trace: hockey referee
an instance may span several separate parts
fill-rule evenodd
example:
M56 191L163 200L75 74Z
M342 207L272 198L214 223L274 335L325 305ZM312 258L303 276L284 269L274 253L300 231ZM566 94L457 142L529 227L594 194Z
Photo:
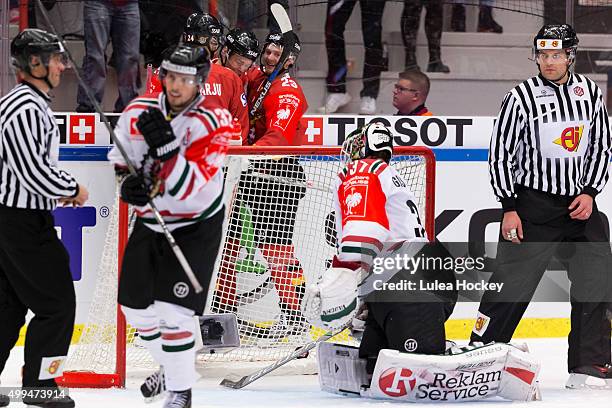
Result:
M57 167L60 135L53 113L49 106L50 100L48 92L59 85L61 76L67 65L61 44L56 36L38 29L26 29L15 37L11 44L12 63L17 70L20 83L0 100L0 328L0 373L3 368L24 324L27 311L31 310L34 315L28 326L24 352L23 387L46 388L45 394L51 399L23 399L26 404L47 407L74 407L74 401L68 397L56 397L53 391L56 387L54 378L60 376L72 335L75 315L75 295L68 254L58 237L51 212L59 201L63 205L83 206L88 197L87 189L77 183L74 177Z
M583 379L590 377L611 378L610 322L606 315L612 277L610 241L594 199L606 185L611 154L611 137L609 120L601 90L591 79L570 71L576 57L578 38L571 25L545 25L534 38L534 58L540 73L513 88L505 97L492 134L489 159L491 181L495 194L504 208L497 255L498 267L489 281L504 284L500 293L486 292L479 307L478 317L471 338L472 342L509 342L538 285L552 256L560 253L569 260L568 275L571 282L571 331L569 335L568 368L572 374L567 385L571 388L580 385L570 382L579 373Z

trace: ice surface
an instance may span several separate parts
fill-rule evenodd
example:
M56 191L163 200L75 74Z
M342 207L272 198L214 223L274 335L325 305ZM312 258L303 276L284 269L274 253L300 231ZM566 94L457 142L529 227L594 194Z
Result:
M242 390L225 389L219 386L220 378L207 378L200 381L194 390L194 407L288 408L293 407L315 408L330 407L347 407L390 408L409 405L392 402L344 397L326 393L319 390L317 376L309 375L306 376L266 376ZM543 401L528 404L531 408L556 407L564 407L579 408L589 406L609 407L612 400L612 390L570 390L563 388L567 377L566 361L567 339L528 339L527 342L533 354L537 355L542 363L540 385ZM151 404L144 404L138 389L143 377L133 377L128 379L127 388L106 390L79 389L71 390L71 396L76 400L78 408L143 407L158 408L164 404L161 400ZM19 386L23 352L23 347L17 347L13 351L1 378L3 386ZM447 404L436 404L436 406L452 406L460 408L477 407L487 408L498 407L510 407L510 403L499 401L484 401L475 403ZM512 403L512 407L522 406L528 403ZM13 402L10 407L27 407Z

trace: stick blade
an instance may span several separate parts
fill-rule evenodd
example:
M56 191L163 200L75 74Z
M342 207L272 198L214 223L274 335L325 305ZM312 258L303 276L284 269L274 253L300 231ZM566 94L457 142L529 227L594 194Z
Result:
M225 378L221 381L220 385L224 387L234 389L239 389L245 386L244 382L248 376L246 376L236 380L234 380L230 378Z
M282 5L278 3L273 3L270 7L271 11L281 30L283 34L287 32L292 31L292 27L291 22L288 15L286 11Z

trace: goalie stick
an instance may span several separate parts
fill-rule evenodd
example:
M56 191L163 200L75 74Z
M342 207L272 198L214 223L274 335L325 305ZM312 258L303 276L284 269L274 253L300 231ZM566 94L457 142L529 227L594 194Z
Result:
M292 31L292 26L289 18L283 6L278 3L274 3L269 7L281 30L283 37L283 51L278 63L272 73L268 76L261 92L249 113L250 117L253 118L259 109L273 82L283 68L295 43L295 37Z
M71 63L74 68L74 72L79 83L83 88L88 98L93 105L107 129L114 144L117 148L125 161L130 174L136 176L137 173L135 168L117 137L108 119L105 115L100 105L91 92L90 88L86 85L81 77L76 64L63 38L56 29L54 25L51 21L41 0L37 0L38 5L41 12L46 23L57 37L65 51ZM189 280L197 293L201 293L203 289L184 255L167 226L161 215L153 202L152 198L149 198L149 203L157 222L160 227L177 259Z
M268 366L249 375L244 376L237 380L233 380L230 378L224 378L219 385L229 388L236 389L240 389L244 387L284 365L292 361L301 357L316 347L318 343L326 341L339 334L347 328L348 328L349 324L347 324L335 331L329 331L316 339L303 345L288 355L280 359Z

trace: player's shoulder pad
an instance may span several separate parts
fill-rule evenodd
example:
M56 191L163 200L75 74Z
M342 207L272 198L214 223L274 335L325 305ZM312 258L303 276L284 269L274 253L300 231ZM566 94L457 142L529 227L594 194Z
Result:
M155 108L159 108L159 98L158 100L159 93L148 95L134 98L126 107L123 112L127 112L133 110L139 109L140 110L146 110L152 107Z
M360 159L347 164L343 169L339 172L338 177L343 181L348 177L353 174L372 174L378 176L390 166L382 159Z
M211 132L223 126L230 126L232 119L232 115L227 109L222 107L208 108L204 105L204 100L191 110L186 116L198 118L205 125L209 132Z

